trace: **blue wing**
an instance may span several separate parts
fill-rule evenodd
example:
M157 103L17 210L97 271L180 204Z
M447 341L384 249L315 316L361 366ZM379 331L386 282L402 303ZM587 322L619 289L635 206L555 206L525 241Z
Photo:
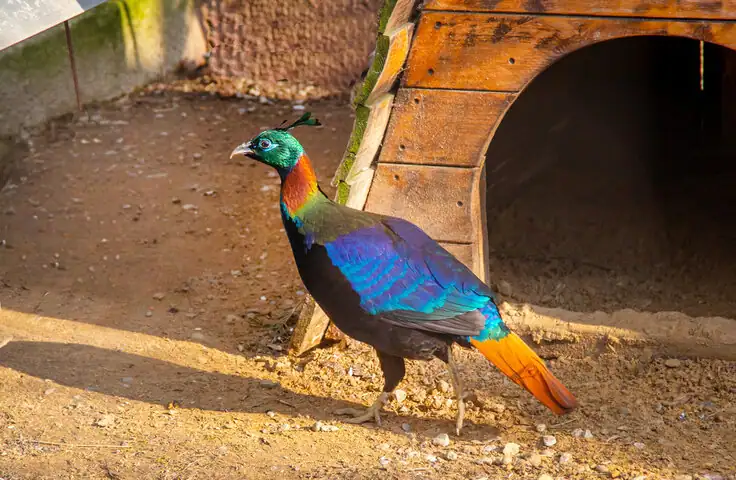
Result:
M469 269L413 224L397 218L382 217L381 222L352 231L324 244L332 262L342 273L361 298L361 308L385 321L411 328L483 339L495 335L504 336L506 329L494 302L492 292Z

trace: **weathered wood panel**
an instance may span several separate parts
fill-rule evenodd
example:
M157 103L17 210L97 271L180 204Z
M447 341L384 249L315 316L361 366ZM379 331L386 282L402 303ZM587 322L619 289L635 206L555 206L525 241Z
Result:
M329 324L330 320L324 312L316 303L310 295L307 295L299 313L294 331L290 340L289 353L295 356L299 356L320 343Z
M390 8L391 10L390 15L386 18L384 26L383 19L383 14L379 20L379 32L383 34L391 34L396 29L405 23L408 22L412 14L417 1L415 0L388 0L384 6L384 9Z
M424 7L425 10L442 10L488 12L528 13L569 14L597 16L621 16L663 18L724 19L736 19L736 1L732 0L721 1L715 0L696 1L666 0L653 1L639 0L549 0L539 1L517 0L428 0Z
M418 225L435 240L464 243L473 242L476 221L471 212L477 169L378 163L374 179L365 208L368 211L401 217Z
M481 164L490 138L501 118L513 100L513 95L489 92L416 89L401 88L398 92L379 160L384 162L463 166L475 167Z
M409 57L405 84L410 87L441 88L502 91L517 92L546 67L561 57L582 47L601 41L629 36L648 35L666 35L687 37L719 44L736 50L736 24L699 21L661 21L553 16L532 16L427 12L422 16Z
M400 27L390 34L389 47L383 67L370 94L364 104L369 105L376 101L380 96L388 92L394 84L405 63L409 51L414 24L408 23Z
M391 108L394 98L393 94L385 94L374 103L370 107L366 128L353 164L344 181L350 188L345 205L360 210L364 207L373 178L374 172L372 166L384 136L391 112Z
M463 244L439 242L441 246L453 255L460 261L469 268L474 271L474 259L473 252L474 246L471 244Z

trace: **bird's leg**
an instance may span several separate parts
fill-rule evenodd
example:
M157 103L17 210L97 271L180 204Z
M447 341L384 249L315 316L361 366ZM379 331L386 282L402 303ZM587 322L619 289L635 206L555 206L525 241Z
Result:
M464 400L465 396L463 391L462 382L453 357L452 349L452 345L449 345L447 354L448 356L448 368L452 385L456 395L457 401L457 410L458 408L456 423L456 434L460 436L464 418L465 410Z
M389 392L382 392L374 403L366 410L362 412L351 409L355 416L343 421L347 423L359 424L374 420L377 425L381 426L380 412L384 405L387 401L389 396Z
M345 420L346 423L362 423L373 420L379 425L381 425L380 412L384 405L388 400L390 395L402 380L405 374L405 364L403 358L385 354L377 350L377 353L384 376L384 387L383 391L375 402L364 412L357 412L353 418ZM345 413L354 413L345 411Z

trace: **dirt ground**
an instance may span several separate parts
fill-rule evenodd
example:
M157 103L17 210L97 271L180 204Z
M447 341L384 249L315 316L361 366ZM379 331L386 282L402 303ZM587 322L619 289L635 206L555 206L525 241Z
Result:
M475 395L462 437L452 434L455 411L446 373L438 363L411 363L402 388L407 398L389 405L382 426L344 424L336 409L371 404L383 383L374 354L362 344L317 349L298 359L284 355L293 311L304 296L278 216L278 178L265 167L246 160L229 161L228 152L261 130L302 113L290 104L272 105L250 100L223 100L207 95L152 92L133 95L91 110L91 118L60 120L31 138L32 149L0 194L0 448L0 477L4 480L94 478L122 479L329 478L585 479L590 478L655 479L736 478L736 364L718 360L661 358L656 348L638 349L621 344L561 343L537 346L562 381L578 396L582 406L569 416L555 418L473 352L461 352L463 377ZM298 131L327 191L352 126L351 110L340 100L306 105L326 126ZM432 442L441 432L451 435L448 447Z

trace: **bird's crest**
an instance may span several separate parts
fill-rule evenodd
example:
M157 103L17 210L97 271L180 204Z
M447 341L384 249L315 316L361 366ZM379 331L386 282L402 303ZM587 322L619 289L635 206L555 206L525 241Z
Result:
M299 119L292 123L286 126L283 125L288 121L284 120L278 128L275 128L275 130L287 131L299 126L305 125L308 126L318 126L322 124L315 118L311 118L311 112L305 112Z

